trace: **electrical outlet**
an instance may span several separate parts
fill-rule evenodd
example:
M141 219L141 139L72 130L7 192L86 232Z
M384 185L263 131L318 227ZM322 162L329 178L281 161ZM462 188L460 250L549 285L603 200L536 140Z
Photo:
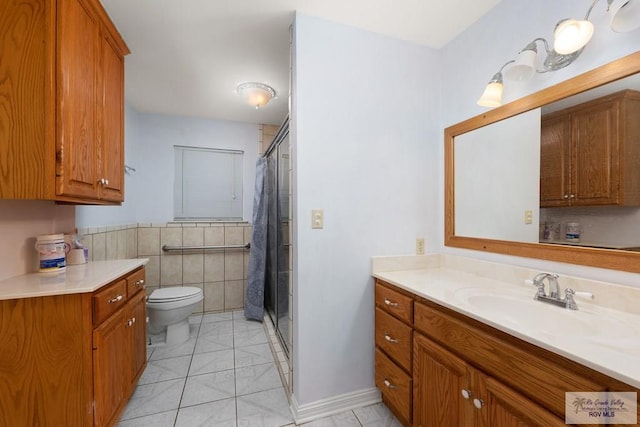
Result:
M416 238L416 255L424 255L425 251L425 245L424 238Z
M532 224L533 220L533 217L532 210L525 210L524 221L525 219L525 224Z

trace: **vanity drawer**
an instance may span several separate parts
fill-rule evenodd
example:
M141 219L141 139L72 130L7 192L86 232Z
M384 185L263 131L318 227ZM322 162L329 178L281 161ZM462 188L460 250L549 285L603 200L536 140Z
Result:
M121 307L125 305L127 301L127 281L122 279L95 293L92 298L93 312L93 324L96 326L101 323Z
M413 324L413 298L396 291L385 285L381 281L377 281L375 288L375 304L387 312L409 324Z
M379 308L375 308L375 344L383 350L387 355L408 372L411 372L412 364L412 328L388 314Z
M131 274L131 275L126 278L127 284L127 292L129 299L136 293L140 290L145 288L145 269L141 269Z
M412 392L412 378L397 366L381 351L376 348L375 353L375 384L380 389L386 403L394 409L399 418L403 418L409 425L411 424L412 410L411 402Z

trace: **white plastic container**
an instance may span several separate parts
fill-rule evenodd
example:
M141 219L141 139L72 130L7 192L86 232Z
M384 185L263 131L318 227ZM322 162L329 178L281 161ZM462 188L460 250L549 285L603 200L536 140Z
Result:
M565 235L566 241L571 242L580 242L581 228L580 223L576 222L568 222L566 225L566 230Z
M63 234L53 234L51 235L42 235L37 237L35 248L39 255L39 272L58 272L65 271L66 267L65 245L64 236Z

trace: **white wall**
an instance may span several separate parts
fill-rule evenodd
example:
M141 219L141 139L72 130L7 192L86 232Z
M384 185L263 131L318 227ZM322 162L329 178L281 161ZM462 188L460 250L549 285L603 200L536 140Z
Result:
M442 100L441 104L442 118L440 129L442 139L444 128L486 111L475 104L486 84L505 62L513 58L519 50L536 37L544 37L551 41L555 24L562 18L573 17L581 18L585 15L588 4L571 0L542 0L534 2L523 0L510 0L501 2L480 20L461 35L442 49ZM535 75L531 80L520 83L505 82L505 103L552 85L639 50L640 46L640 29L627 33L614 33L609 29L605 2L598 2L591 15L596 31L593 38L580 57L567 68L555 72ZM439 245L443 251L529 267L545 271L551 271L599 280L611 281L638 286L639 275L602 269L513 257L443 247L444 199L444 162L443 147L441 143L438 156L439 180L438 188L440 192L437 211L441 215L433 226L438 228Z
M77 207L77 225L80 227L135 223L167 222L173 220L174 158L174 145L178 145L240 150L244 150L243 220L251 221L256 159L258 155L259 126L254 124L202 118L174 116L139 112L129 105L126 110L125 162L137 170L131 174L126 176L125 201L121 207Z
M76 206L76 223L77 227L81 227L130 224L138 222L136 212L137 205L136 201L139 190L141 184L134 174L125 174L125 200L121 206ZM138 152L137 148L139 139L138 134L138 112L128 104L125 104L125 164L135 168L137 163L138 156Z
M540 138L541 123L540 109L536 109L475 130L456 137L454 145L455 169L454 173L455 191L455 232L457 236L476 237L537 243L539 238ZM525 211L531 211L531 222L527 224L525 220Z
M438 184L434 173L438 165L432 147L441 143L438 130L439 116L438 108L439 56L436 51L297 13L294 34L294 86L291 128L294 178L294 246L297 250L294 259L294 395L300 405L343 394L374 387L374 311L374 292L370 263L373 255L414 253L416 236L426 237L427 250L432 248L435 237L429 233L437 218L434 203ZM311 209L324 209L324 229L311 229Z
M0 247L0 281L12 277L38 271L38 256L34 246L38 235L48 234L73 233L75 218L73 205L58 205L51 201L23 200L0 200L0 233L2 240Z
M144 113L140 112L138 125L139 139L135 178L144 184L144 190L138 194L137 207L138 222L165 222L173 219L174 145L195 146L199 147L244 150L244 167L243 216L246 221L251 220L254 182L255 178L255 163L258 156L259 126L254 124L190 117L182 117Z

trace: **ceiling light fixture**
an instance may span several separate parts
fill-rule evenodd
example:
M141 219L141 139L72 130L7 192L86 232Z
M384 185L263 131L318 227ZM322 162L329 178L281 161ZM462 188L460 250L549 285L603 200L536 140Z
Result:
M594 25L588 20L592 10L599 0L594 0L587 11L584 20L566 19L559 21L554 30L554 38L553 49L550 49L547 40L543 38L536 38L521 50L515 60L506 63L488 84L482 96L478 101L479 106L496 107L502 105L502 91L504 87L502 80L502 71L507 64L514 63L503 73L508 80L520 81L525 80L537 73L544 73L561 69L571 64L581 53L594 34ZM607 0L607 11L610 16L610 25L612 30L616 32L625 32L634 30L640 27L640 0ZM541 69L537 68L537 41L542 42L547 55Z
M276 97L276 91L270 86L266 84L257 82L242 82L236 88L236 93L242 96L246 101L250 105L257 109L266 105L271 99Z

